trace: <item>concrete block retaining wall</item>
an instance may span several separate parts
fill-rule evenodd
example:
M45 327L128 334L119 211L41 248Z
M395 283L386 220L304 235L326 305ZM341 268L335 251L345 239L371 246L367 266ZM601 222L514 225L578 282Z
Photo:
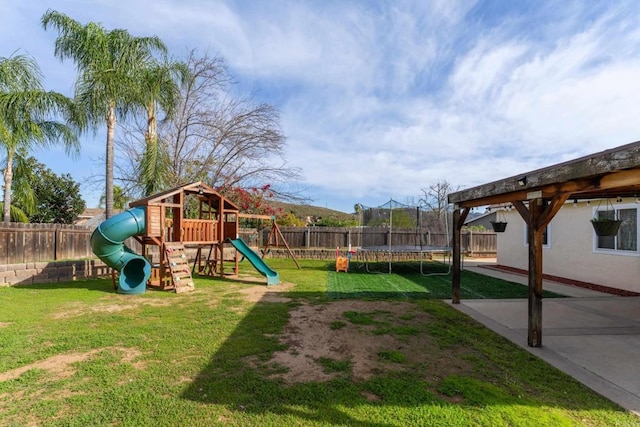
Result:
M110 275L111 269L98 259L90 259L86 260L37 262L17 264L0 265L0 286L8 286L39 283L54 283L92 278L104 277Z

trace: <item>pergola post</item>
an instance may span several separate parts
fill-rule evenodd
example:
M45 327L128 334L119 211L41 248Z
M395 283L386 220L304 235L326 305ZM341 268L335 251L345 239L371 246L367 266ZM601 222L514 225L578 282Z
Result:
M460 304L460 293L461 271L461 229L470 210L469 208L464 208L462 211L456 204L453 211L453 239L452 244L453 248L452 283L452 304Z
M541 199L532 199L529 203L528 240L529 265L528 284L528 345L531 347L542 347L542 294L543 254L542 250L543 242L543 234L545 226L541 227L539 219L541 217L544 207Z
M558 194L545 206L543 199L535 198L530 200L528 210L522 201L514 201L513 205L526 223L528 228L528 259L529 263L528 274L528 345L532 347L542 347L542 307L543 275L543 249L544 230L569 197L569 194Z

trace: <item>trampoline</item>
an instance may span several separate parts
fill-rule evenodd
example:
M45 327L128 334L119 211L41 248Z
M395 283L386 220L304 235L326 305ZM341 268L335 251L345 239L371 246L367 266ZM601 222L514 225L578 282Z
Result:
M359 259L367 272L374 272L369 269L369 263L374 262L378 263L382 261L388 262L388 273L392 273L392 262L420 261L420 274L425 276L434 275L446 275L450 274L452 265L451 259L452 253L452 248L443 246L390 246L359 247L356 253ZM435 254L442 254L448 267L447 273L426 273L423 268L425 260L431 260L431 257L427 258L425 256Z
M425 224L421 208L417 206L405 205L392 199L388 202L375 208L369 208L362 206L362 224L359 235L359 245L356 251L357 258L368 272L372 272L369 268L370 263L384 261L388 262L388 273L392 273L392 262L407 261L420 261L420 275L447 275L451 273L452 263L452 248L450 244L451 240L449 232L448 215L444 211L442 228L434 234ZM445 261L448 265L448 271L444 273L426 273L423 268L426 257L437 253L444 255Z

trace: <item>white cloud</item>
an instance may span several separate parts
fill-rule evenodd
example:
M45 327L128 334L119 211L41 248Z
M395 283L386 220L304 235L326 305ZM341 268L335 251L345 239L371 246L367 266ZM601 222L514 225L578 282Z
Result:
M175 55L183 55L187 47L222 55L240 83L237 91L255 91L257 100L274 103L282 112L282 126L289 138L288 163L302 168L312 197L348 211L356 202L381 203L392 197L400 201L420 195L420 189L443 178L455 185L473 186L639 139L638 100L640 84L640 6L635 2L507 2L490 7L483 2L451 1L344 2L340 0L247 2L196 0L107 0L79 3L69 0L51 0L49 6L83 22L100 21L108 28L123 27L135 34L156 34L168 44ZM33 2L8 2L0 5L4 25L0 30L0 55L5 56L22 46L37 58L52 88L70 93L74 65L53 59L54 33L40 28L41 7ZM103 140L99 137L85 142L86 150L98 154ZM75 173L73 163L61 156L56 164Z

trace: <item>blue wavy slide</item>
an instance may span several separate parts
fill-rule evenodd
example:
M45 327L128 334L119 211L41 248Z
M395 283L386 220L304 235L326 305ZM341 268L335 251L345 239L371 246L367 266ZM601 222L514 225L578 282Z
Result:
M112 217L101 223L94 231L91 236L91 246L95 255L110 267L120 272L119 278L118 293L129 294L140 294L145 292L147 282L151 275L151 266L146 258L134 252L123 243L126 239L135 235L141 235L145 233L146 227L145 215L147 210L143 207L135 207Z
M260 255L250 248L243 239L237 238L239 239L227 239L243 256L249 260L256 270L266 277L268 286L280 284L279 274L268 266L260 256Z

